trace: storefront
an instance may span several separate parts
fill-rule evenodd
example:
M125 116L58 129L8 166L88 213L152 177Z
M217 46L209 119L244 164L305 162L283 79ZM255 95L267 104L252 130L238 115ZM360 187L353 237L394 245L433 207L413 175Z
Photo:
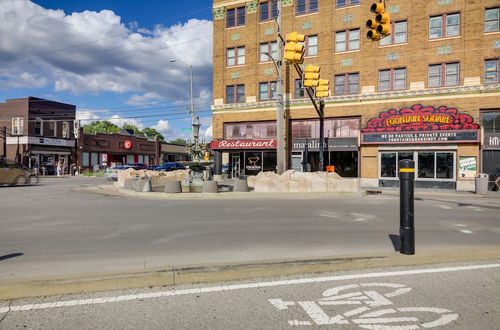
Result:
M482 141L482 168L481 172L489 175L489 189L496 189L495 182L500 175L500 109L495 110L481 111L482 124L484 135Z
M257 175L260 171L275 171L277 162L276 157L276 148L277 144L275 139L269 139L253 140L247 139L243 140L237 139L235 140L213 140L210 145L210 149L214 150L216 163L220 162L227 166L222 170L227 173L229 177L235 178L243 176Z
M397 110L393 109L382 112L376 117L368 120L365 127L361 130L361 146L377 146L378 172L378 178L379 186L398 186L398 162L403 159L410 159L415 161L415 186L425 188L435 188L458 189L457 182L465 187L471 185L476 175L477 159L477 152L480 140L480 133L479 126L469 114L461 113L457 109L444 106L438 107L415 105Z
M94 134L81 134L78 140L78 169L88 169L105 168L115 164L121 164L142 163L148 165L158 165L158 161L160 153L160 142L156 139L149 139L128 134L116 133L98 133Z
M323 160L324 166L332 165L335 166L335 171L344 177L359 177L359 144L360 122L359 116L351 118L324 118L324 140L323 145L324 149ZM319 119L301 119L291 121L291 134L292 138L291 145L291 159L290 168L297 171L304 171L311 172L319 171L320 158L319 149L320 145L319 134Z

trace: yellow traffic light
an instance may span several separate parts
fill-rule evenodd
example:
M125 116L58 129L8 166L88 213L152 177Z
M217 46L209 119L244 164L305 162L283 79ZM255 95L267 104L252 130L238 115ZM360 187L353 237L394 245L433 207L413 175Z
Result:
M285 46L285 50L284 59L291 63L296 63L300 64L303 62L304 50L304 45L300 43L305 40L305 34L300 34L296 32L292 32L287 34L287 41Z
M370 11L376 14L375 19L369 19L366 23L367 27L370 29L367 33L367 37L373 41L376 41L390 34L390 16L388 12L385 12L385 1L378 1L380 2L373 3L370 8Z
M318 83L320 72L320 67L318 66L312 65L308 65L305 67L304 74L304 81L303 86L306 87L314 87L318 86L319 81Z
M319 79L318 82L318 86L316 87L316 91L315 95L318 99L319 98L329 97L329 89L330 91L329 83L330 81L326 79Z

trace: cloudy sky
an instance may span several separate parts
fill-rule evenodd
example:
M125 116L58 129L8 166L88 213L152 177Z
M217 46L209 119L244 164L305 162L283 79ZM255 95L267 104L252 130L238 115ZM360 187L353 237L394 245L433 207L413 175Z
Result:
M107 119L120 125L125 122L134 124L140 128L154 127L164 134L167 140L189 137L190 117L186 111L190 103L189 74L189 64L192 65L195 107L202 123L202 132L208 140L211 136L210 106L212 98L212 33L211 0L172 1L142 0L0 0L0 102L13 98L33 96L77 105L78 119Z

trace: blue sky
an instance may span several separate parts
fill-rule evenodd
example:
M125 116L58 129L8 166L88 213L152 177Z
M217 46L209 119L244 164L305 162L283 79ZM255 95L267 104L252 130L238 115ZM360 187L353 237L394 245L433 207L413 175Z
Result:
M97 0L74 1L68 0L0 0L0 7L0 103L10 98L35 96L77 105L78 119L108 119L120 125L127 122L141 127L154 127L164 134L168 140L180 137L189 138L190 132L181 129L190 127L190 117L186 111L190 102L188 65L192 64L193 72L195 107L202 123L202 133L208 141L211 136L211 124L210 105L212 101L212 30L211 1Z

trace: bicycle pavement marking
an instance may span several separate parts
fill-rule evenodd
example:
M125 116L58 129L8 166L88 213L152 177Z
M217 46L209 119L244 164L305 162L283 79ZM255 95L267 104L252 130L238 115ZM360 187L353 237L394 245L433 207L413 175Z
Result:
M365 273L358 274L308 278L288 280L283 280L219 286L204 287L191 289L172 290L155 292L97 298L70 300L64 300L52 302L1 307L0 313L46 309L83 305L93 305L116 302L165 297L200 294L215 292L226 292L239 290L302 284L316 283L373 278L438 273L453 272L484 269L499 268L500 263L489 264L435 268L420 269L400 271Z

